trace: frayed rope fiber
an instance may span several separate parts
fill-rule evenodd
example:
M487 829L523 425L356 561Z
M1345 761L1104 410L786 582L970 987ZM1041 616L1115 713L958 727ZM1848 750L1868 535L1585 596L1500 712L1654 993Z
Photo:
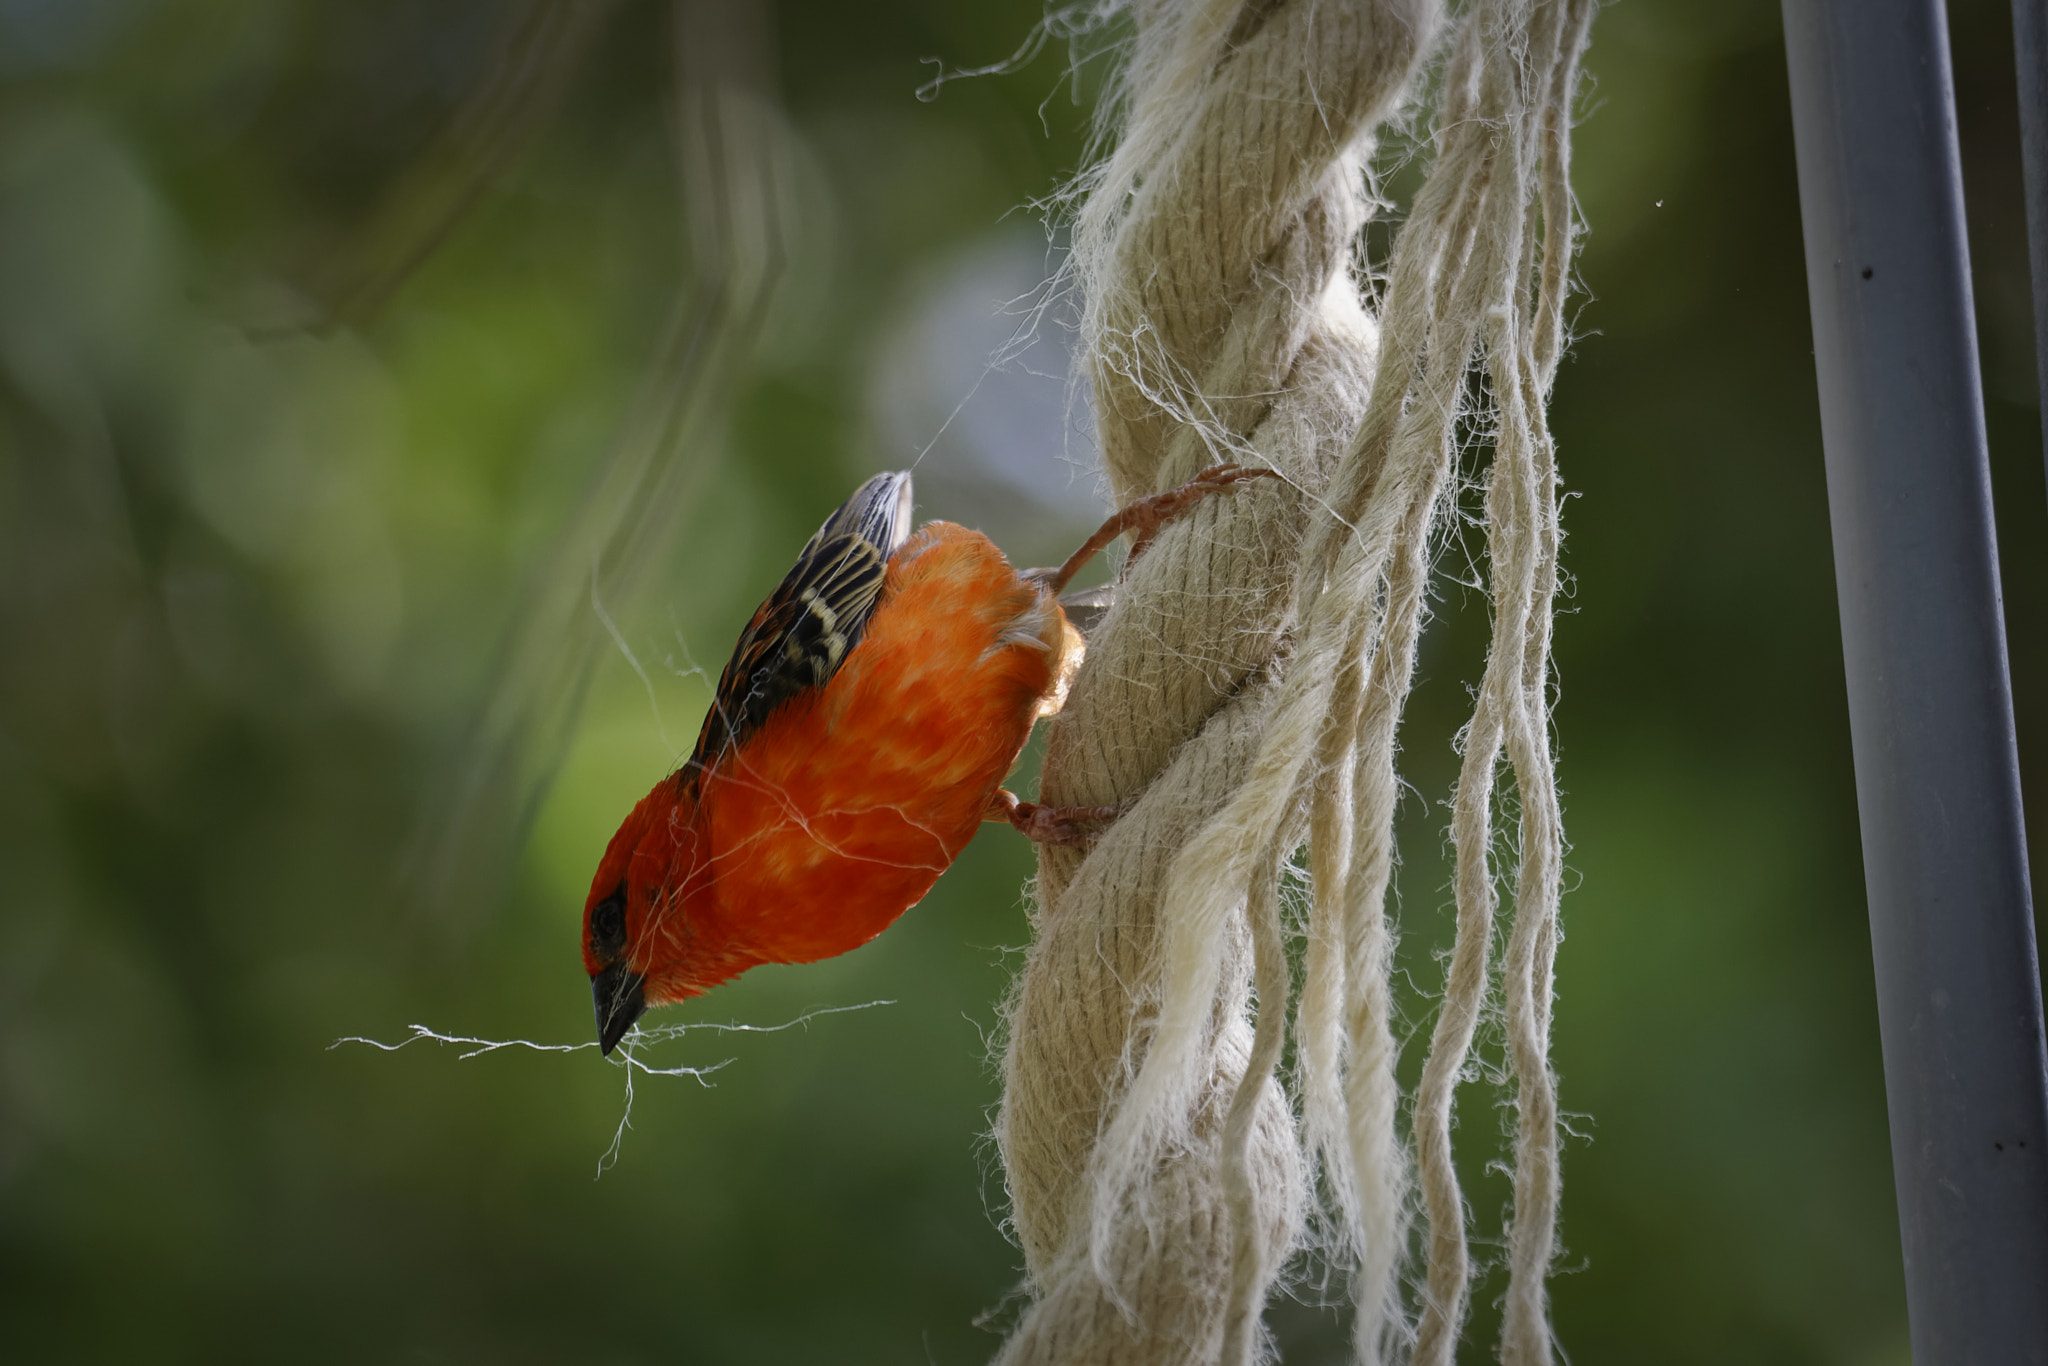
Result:
M1510 927L1497 970L1517 1109L1502 1360L1512 1366L1553 1361L1546 1292L1559 1196L1556 1095L1547 1055L1563 838L1549 745L1550 632L1558 553L1557 488L1544 408L1561 350L1575 225L1568 180L1570 112L1594 0L1476 0L1447 23L1429 0L1152 0L1134 5L1134 37L1102 135L1107 151L1074 190L1074 273L1107 476L1118 502L1174 485L1222 457L1269 465L1287 476L1209 500L1165 530L1132 569L1050 734L1042 800L1125 811L1093 848L1041 850L1034 939L1011 1002L998 1140L1033 1295L999 1359L1005 1363L1243 1363L1267 1356L1260 1311L1285 1258L1315 1235L1351 1279L1359 1360L1450 1366L1466 1315L1470 1275L1465 1208L1450 1149L1455 1093L1495 979L1494 786L1504 758L1519 824ZM1390 991L1395 747L1432 575L1431 546L1454 501L1461 436L1475 429L1493 453L1483 500L1493 630L1454 802L1456 934L1433 1036L1404 1137ZM1396 241L1377 318L1354 269L1377 128L1400 114L1436 52L1432 166ZM1311 889L1295 1028L1299 1117L1277 1077L1292 986L1277 880L1305 840ZM1410 1218L1426 1221L1411 1287ZM1468 412L1478 370L1487 402Z

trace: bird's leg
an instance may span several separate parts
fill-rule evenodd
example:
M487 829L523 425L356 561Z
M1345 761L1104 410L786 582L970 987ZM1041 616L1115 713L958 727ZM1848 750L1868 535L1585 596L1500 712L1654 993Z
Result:
M1135 533L1129 559L1134 561L1163 526L1206 497L1241 481L1263 477L1282 478L1278 471L1226 463L1209 468L1175 489L1136 500L1114 514L1057 570L1029 570L1029 576L1046 581L1054 595L1063 592L1068 582L1096 555L1120 535L1129 532Z
M1052 807L1022 800L1000 787L991 798L984 819L990 821L1006 821L1035 842L1059 845L1083 845L1097 833L1091 827L1114 820L1120 813L1116 807Z

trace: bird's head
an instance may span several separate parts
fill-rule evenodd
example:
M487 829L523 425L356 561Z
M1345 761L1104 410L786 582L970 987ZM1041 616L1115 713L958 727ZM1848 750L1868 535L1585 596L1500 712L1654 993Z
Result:
M696 934L691 921L691 905L708 887L695 801L678 774L660 784L631 811L608 845L589 891L583 918L582 955L592 983L599 1043L606 1056L647 1009L696 996L719 979L703 980L693 965Z

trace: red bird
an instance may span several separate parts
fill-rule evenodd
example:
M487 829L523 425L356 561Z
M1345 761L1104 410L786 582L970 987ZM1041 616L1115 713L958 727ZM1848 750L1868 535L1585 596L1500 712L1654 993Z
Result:
M874 476L821 526L740 636L691 757L636 805L606 848L584 908L583 957L592 982L600 1046L607 1055L647 1008L692 998L758 964L814 962L865 944L924 896L985 820L1007 820L1033 839L1077 843L1114 808L1045 808L1000 788L1038 717L1058 711L1083 648L1057 597L1087 560L1123 531L1135 531L1134 556L1163 523L1208 493L1271 472L1224 465L1117 513L1060 569L1017 572L982 533L938 520L911 534L911 476L906 472Z

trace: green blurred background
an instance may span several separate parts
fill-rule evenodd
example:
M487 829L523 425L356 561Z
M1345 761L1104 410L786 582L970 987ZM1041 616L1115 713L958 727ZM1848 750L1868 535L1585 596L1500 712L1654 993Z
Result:
M592 1030L574 934L588 872L617 818L690 741L729 641L808 531L861 475L918 457L920 512L983 524L1024 562L1053 558L1096 514L1088 435L1056 322L1020 353L1015 308L1057 261L1030 205L1078 165L1098 67L1066 84L1064 48L916 99L934 71L993 63L1026 41L1039 0L790 0L737 26L758 89L774 94L788 253L768 315L685 425L679 510L611 606L648 682L611 646L549 696L577 704L553 783L501 777L478 755L479 716L522 682L518 627L537 620L586 496L662 385L662 321L709 278L677 169L675 22L656 0L537 9L481 0L0 0L0 1353L10 1361L971 1362L988 1358L1016 1311L1019 1271L988 1131L999 1003L1024 939L1025 842L992 828L897 929L839 961L759 972L672 1017L772 1025L812 1007L892 1001L777 1034L694 1035L651 1055L658 1066L733 1061L713 1082L642 1077L615 1167L592 1179L624 1110L624 1076L592 1055L327 1048L344 1034L397 1040L414 1021L459 1034L580 1043ZM1908 1361L1778 16L1765 0L1623 0L1599 18L1575 173L1588 222L1579 341L1556 390L1573 590L1558 630L1559 728L1572 855L1555 1053L1573 1126L1555 1317L1575 1363ZM2048 840L2048 546L2006 9L1976 2L1951 13L2019 733L2037 852ZM1476 593L1442 600L1408 734L1402 909L1410 1023L1423 1030L1446 918L1442 808L1483 627ZM1466 1090L1461 1130L1486 1256L1503 1201L1495 1090ZM1342 1361L1343 1316L1308 1289L1268 1314L1291 1362ZM466 855L445 854L446 794L482 773ZM547 57L510 114L477 95L533 50ZM1465 1360L1488 1360L1498 1276L1488 1275ZM560 649L592 638L585 602Z

